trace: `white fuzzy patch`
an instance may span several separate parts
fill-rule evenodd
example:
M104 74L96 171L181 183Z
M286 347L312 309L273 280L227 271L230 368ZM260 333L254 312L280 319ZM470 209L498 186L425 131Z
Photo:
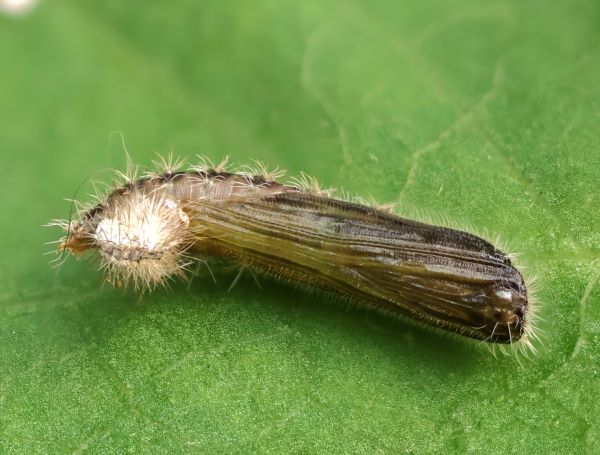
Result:
M105 242L127 248L137 248L153 252L160 251L172 246L176 240L171 233L172 222L188 225L189 221L188 216L171 200L164 201L162 205L166 210L162 210L158 207L153 207L153 203L143 199L148 198L137 198L141 199L130 204L126 212L115 213L113 216L104 218L98 225L95 235L98 241ZM173 214L165 214L167 210L174 210Z
M164 284L168 277L182 273L182 254L190 240L188 234L189 218L176 201L166 197L152 196L135 191L120 198L117 203L110 204L95 230L95 239L103 259L103 267L108 272L109 280L118 284L132 283L137 289L151 289L158 285Z

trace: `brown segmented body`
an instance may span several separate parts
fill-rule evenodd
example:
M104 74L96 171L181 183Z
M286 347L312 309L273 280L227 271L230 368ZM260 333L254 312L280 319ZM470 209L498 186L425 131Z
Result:
M132 282L139 287L152 287L170 276L182 273L182 261L191 258L225 257L238 264L251 267L283 280L327 291L385 313L407 316L470 337L497 343L511 343L520 339L528 326L528 294L522 275L512 264L508 256L480 237L460 231L405 219L371 207L336 199L296 184L280 184L268 177L206 169L183 172L169 172L133 181L114 190L98 205L82 213L79 221L68 224L69 233L61 248L76 252L97 248L114 282Z

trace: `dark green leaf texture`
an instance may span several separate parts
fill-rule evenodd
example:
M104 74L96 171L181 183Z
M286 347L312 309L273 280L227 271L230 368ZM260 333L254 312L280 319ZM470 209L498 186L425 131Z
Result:
M278 1L238 2L52 1L19 18L0 17L0 154L2 178L0 197L0 453L238 452L309 453L435 452L592 453L600 452L600 260L600 31L598 2L514 2ZM499 235L521 254L520 263L538 278L546 345L534 360L520 362L514 357L494 357L479 344L402 322L328 305L322 299L261 278L262 291L248 274L230 292L226 291L236 273L219 274L216 286L205 271L192 282L142 298L105 287L93 264L70 260L56 275L42 254L58 233L39 227L51 218L68 216L69 205L60 198L72 196L83 178L108 180L107 168L124 167L123 144L116 130L122 131L134 160L148 166L155 151L192 157L198 153L217 159L227 154L240 164L256 158L296 173L305 171L329 185L384 202L399 202L402 210ZM77 196L85 199L87 183Z

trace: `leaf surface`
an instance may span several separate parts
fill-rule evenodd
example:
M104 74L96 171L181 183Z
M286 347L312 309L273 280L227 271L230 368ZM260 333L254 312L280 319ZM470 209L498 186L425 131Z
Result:
M364 2L222 2L44 1L26 17L1 17L0 157L3 173L0 225L0 449L3 453L198 452L303 452L307 453L448 452L592 453L600 451L600 376L600 228L600 99L599 6L597 2ZM39 227L50 219L66 217L70 207L60 197L71 197L83 179L110 181L109 168L124 168L123 145L119 130L134 161L148 166L156 151L189 157L202 153L217 161L226 154L242 165L256 158L296 175L303 170L328 185L383 202L400 203L399 211L499 237L522 255L517 262L538 278L545 344L533 361L492 355L481 345L407 323L329 305L319 295L305 294L261 277L261 291L248 274L228 293L234 273L218 273L216 286L205 270L191 283L141 298L104 286L92 263L68 261L56 275L42 254L58 233ZM87 180L76 197L86 200Z

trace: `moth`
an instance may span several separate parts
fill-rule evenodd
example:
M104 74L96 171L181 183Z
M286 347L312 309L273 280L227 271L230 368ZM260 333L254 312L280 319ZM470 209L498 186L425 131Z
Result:
M188 274L191 263L217 257L299 286L319 289L340 298L386 314L405 316L458 334L492 343L508 344L517 343L532 349L533 315L526 284L521 273L512 263L510 257L483 238L460 230L409 220L372 206L335 198L306 176L287 183L280 183L281 172L269 172L259 163L258 168L230 172L224 164L214 166L206 163L184 170L167 163L162 170L138 177L126 176L93 206L80 210L76 220L60 220L53 222L67 232L60 242L60 251L78 255L89 250L98 252L108 282L145 291L165 284L169 279Z

